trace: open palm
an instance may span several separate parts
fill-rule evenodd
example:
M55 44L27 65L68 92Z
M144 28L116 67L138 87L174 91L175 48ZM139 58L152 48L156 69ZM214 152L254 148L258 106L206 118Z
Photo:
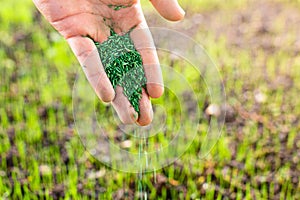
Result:
M111 102L122 122L128 124L136 122L141 125L148 125L152 120L153 115L151 103L149 97L156 98L160 97L163 92L163 82L155 47L141 8L139 0L60 0L33 0L36 6L39 10L51 24L68 42L75 55L82 66L86 76L91 85L100 99L106 102ZM143 93L140 102L140 115L137 114L123 93L121 87L117 87L115 92L105 72L99 56L93 41L87 37L89 37L96 41L101 43L106 40L110 33L110 27L113 27L114 31L119 34L125 33L134 28L130 35L136 48L142 57L145 73L147 80L147 92L143 88ZM176 0L152 0L151 2L160 14L167 19L174 21L180 20L184 17L184 12L179 6Z

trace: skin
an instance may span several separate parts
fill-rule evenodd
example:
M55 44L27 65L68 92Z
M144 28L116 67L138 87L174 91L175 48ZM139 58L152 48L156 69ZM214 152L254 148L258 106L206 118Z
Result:
M121 121L125 124L129 124L136 123L142 126L150 124L153 117L153 113L150 98L157 98L161 96L164 90L162 77L158 59L154 44L141 8L139 0L38 0L32 0L38 9L55 29L65 38L80 63L87 78L99 98L105 102L111 102ZM91 38L95 41L102 43L110 34L110 27L113 27L116 33L120 34L125 33L134 28L130 35L136 48L142 56L145 73L147 80L147 92L143 90L142 97L140 101L140 117L136 112L122 92L122 88L118 86L115 92L106 74L95 46ZM184 12L178 4L177 0L151 0L151 2L158 12L166 19L172 21L178 21L184 18ZM117 11L109 5L121 5L128 6Z

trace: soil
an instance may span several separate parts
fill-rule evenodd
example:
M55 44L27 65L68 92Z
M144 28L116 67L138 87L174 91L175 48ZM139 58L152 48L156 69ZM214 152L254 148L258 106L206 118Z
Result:
M279 3L265 1L257 2L233 13L228 13L228 11L216 10L199 14L200 13L189 13L186 17L186 22L171 25L166 22L162 22L161 18L152 15L148 17L149 26L157 26L161 25L183 31L192 37L199 31L213 33L216 39L226 36L228 48L234 48L237 50L249 50L255 58L258 49L264 51L267 55L271 56L279 50L290 52L291 57L297 55L300 51L300 13L298 9ZM298 167L299 159L297 160L294 155L300 156L300 149L299 145L300 137L299 133L295 138L293 151L286 147L289 130L278 127L284 119L276 118L266 121L264 116L259 112L259 108L250 110L241 106L244 100L232 91L228 91L227 93L236 97L241 103L233 104L223 105L222 109L228 113L226 116L226 129L233 139L230 143L230 147L232 152L232 160L224 166L224 170L245 169L245 163L237 160L237 144L245 139L242 130L249 120L256 123L259 131L263 128L266 128L272 132L281 129L279 134L281 145L279 151L272 149L273 143L271 136L269 140L265 142L266 150L256 157L265 157L266 162L273 163L273 167L272 171L276 171L280 166L290 163L291 169L289 175L296 191L299 184L300 170ZM275 173L270 173L262 180L260 176L254 178L247 174L244 175L241 182L232 183L232 180L227 180L229 184L234 185L234 191L229 188L221 188L214 169L215 163L205 165L204 174L192 174L195 180L200 180L200 178L210 176L216 183L216 191L226 196L230 199L236 199L236 190L239 189L246 192L246 183L254 181L258 187L265 183L274 184L274 199L279 199L279 193L283 184L276 180ZM48 130L43 130L43 145L46 147L57 143L61 152L61 157L67 165L70 160L66 147L66 143L75 135L72 126L72 113L66 111L65 119L70 128L61 132L59 141L54 141L49 137ZM181 185L177 185L176 181L167 179L167 170L163 170L152 179L152 183L157 190L157 194L161 194L163 187L167 188L168 196L171 189L185 193L187 189L187 178ZM15 133L15 127L10 127L7 131L11 147L5 157L8 171L5 173L10 179L10 184L14 184L11 176L12 172L18 167L13 159L14 156L18 161L19 153L14 143ZM277 77L276 81L267 78L268 85L270 90L276 89L279 85L287 91L293 87L294 81L290 74L285 74ZM124 199L124 193L128 199L133 199L136 188L135 182L133 180L129 185L129 189L119 189L113 195L115 199ZM55 200L64 197L64 185L58 184L53 186L53 190L49 193ZM42 120L44 120L46 126L49 110L57 110L57 104L49 107L40 106L38 112ZM88 191L84 189L84 180L81 180L77 187L79 193L86 194L92 196ZM86 160L87 172L99 168L98 164ZM297 38L290 42L286 36L287 29L297 33ZM287 23L279 30L275 30L275 21L279 18ZM183 165L179 160L174 163L177 174L182 174ZM299 127L300 120L298 116L293 116L292 123L294 127ZM96 184L94 191L99 194L106 189ZM7 110L8 119L12 124L15 120L10 110ZM19 166L18 173L26 175L28 173ZM255 168L257 170L263 168L263 164L257 162ZM205 195L204 185L198 190ZM253 140L253 146L254 150L257 141ZM4 157L0 157L0 162L3 162ZM225 68L226 66L221 63L221 68ZM21 185L27 182L20 180ZM16 78L12 77L12 83ZM134 176L130 177L134 180Z

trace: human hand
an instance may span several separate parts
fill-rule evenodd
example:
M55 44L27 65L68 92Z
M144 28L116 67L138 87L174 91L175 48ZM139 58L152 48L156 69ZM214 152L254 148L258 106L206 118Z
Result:
M153 116L152 106L149 97L157 98L162 95L164 90L162 77L158 59L152 37L143 14L139 0L38 0L33 0L34 4L50 23L67 41L81 65L89 82L100 99L105 102L111 102L121 121L126 124L130 124L135 122L143 126L151 123ZM147 91L143 89L142 96L140 100L140 114L139 117L123 93L121 87L117 86L115 92L105 72L95 45L91 38L95 41L101 43L107 39L110 34L110 27L113 27L116 33L125 33L134 28L130 34L130 36L134 43L135 47L142 57L147 84ZM176 0L151 0L151 2L158 12L165 18L172 21L176 21L181 20L184 16L184 11L181 9Z

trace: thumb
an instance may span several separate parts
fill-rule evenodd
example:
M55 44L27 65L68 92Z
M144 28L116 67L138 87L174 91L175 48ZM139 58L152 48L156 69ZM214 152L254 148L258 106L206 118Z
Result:
M162 17L163 17L168 20L173 21L178 21L183 19L185 14L184 10L181 8L177 1L178 0L150 0L152 4Z

